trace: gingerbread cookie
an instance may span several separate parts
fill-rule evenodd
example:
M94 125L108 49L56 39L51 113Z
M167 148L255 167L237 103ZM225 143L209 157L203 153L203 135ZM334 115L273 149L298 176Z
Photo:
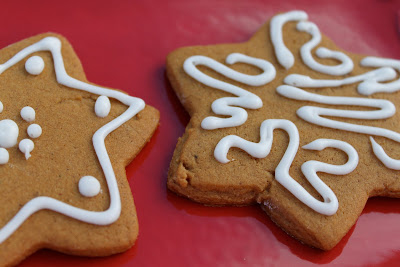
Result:
M257 32L249 41L244 43L207 46L185 47L172 52L167 58L167 75L181 102L191 117L184 136L179 139L170 167L168 178L168 188L178 194L208 205L248 205L259 203L272 220L290 235L311 246L326 250L333 248L356 222L369 197L376 196L400 197L399 169L400 163L400 117L395 111L399 104L400 72L400 61L352 54L339 49L331 40L321 34L317 26L308 20L308 15L300 10L276 15Z
M0 266L14 265L40 248L47 248L70 254L90 256L103 256L125 251L133 245L138 235L138 224L134 203L125 172L125 168L149 140L158 125L159 115L157 110L144 104L143 100L130 96L123 92L98 86L87 81L79 60L71 46L63 37L53 34L43 34L22 41L0 50L0 107L0 204Z

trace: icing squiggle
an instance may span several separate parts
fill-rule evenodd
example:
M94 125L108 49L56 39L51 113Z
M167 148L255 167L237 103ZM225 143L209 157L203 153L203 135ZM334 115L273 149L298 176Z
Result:
M327 139L319 139L314 141L303 147L305 149L318 150L322 150L328 147L336 148L345 152L348 156L348 161L343 165L338 166L316 161L308 161L303 164L301 168L304 175L310 183L323 198L325 201L319 201L310 194L295 180L290 176L289 171L290 167L297 152L299 144L299 134L296 125L288 120L274 119L265 120L261 125L260 130L260 142L256 143L248 141L235 135L229 135L220 140L214 151L215 158L222 163L228 163L227 154L230 148L235 147L242 149L254 157L259 158L265 158L270 152L273 141L273 131L276 129L282 129L288 133L289 137L289 144L281 160L275 170L275 179L298 199L306 205L317 212L326 215L331 215L335 214L338 208L338 201L336 196L332 190L318 177L317 172L323 172L338 175L343 175L352 172L358 164L358 155L355 149L349 144L342 141Z
M313 57L311 52L321 41L321 36L320 32L318 28L314 23L306 21L302 21L297 24L297 30L306 32L312 35L312 39L301 47L300 52L303 61L307 66L316 71L327 74L339 76L340 75L344 75L352 71L354 66L352 60L345 54L341 52L337 51L333 51L329 49L321 47L316 50L316 55L321 58L333 58L343 63L334 66L324 65L319 63L315 61Z
M215 88L235 95L238 97L224 97L216 100L212 103L211 108L215 114L231 116L230 118L220 118L212 116L205 118L201 124L201 128L209 130L221 128L238 126L244 123L247 119L248 113L242 108L256 109L261 108L263 104L261 99L256 95L239 87L213 78L201 72L196 66L203 65L233 80L252 86L259 86L264 85L271 81L275 78L276 72L272 64L265 60L252 57L237 53L232 53L226 59L226 64L233 64L239 62L250 64L262 69L263 73L256 75L249 75L241 73L229 68L222 64L206 56L192 56L185 60L183 67L187 74L196 80L210 87Z
M385 119L394 115L396 110L392 102L386 100L349 97L342 97L324 96L307 92L298 88L286 85L282 85L277 88L278 93L288 98L308 101L325 104L361 106L379 108L379 110L366 111L344 110L325 108L310 106L303 106L297 110L297 115L308 122L325 127L359 133L384 137L400 143L400 134L394 131L378 127L360 125L338 121L322 117L323 116L328 116L345 118L364 119ZM382 147L375 142L372 137L371 142L373 148L373 152L384 165L392 169L400 169L400 161L393 160L384 152Z
M285 46L282 35L282 29L284 24L290 21L302 21L308 19L308 15L303 11L293 11L277 15L272 18L270 24L270 36L275 52L278 61L284 68L289 69L294 65L294 57L290 50Z
M299 87L315 88L326 87L339 87L339 86L361 82L357 87L359 93L365 95L371 95L378 92L386 92L391 93L400 90L400 79L390 82L386 82L394 79L397 75L395 69L400 72L400 61L398 60L389 59L373 57L366 57L359 63L363 66L368 67L378 67L380 68L359 75L350 77L343 79L332 80L314 79L308 76L297 74L292 74L285 77L284 82L287 84Z
M365 95L370 95L379 92L387 92L391 93L400 90L400 78L395 81L388 83L378 83L381 81L388 81L389 79L385 80L375 79L367 80L358 86L358 93ZM400 73L400 61L398 60L382 58L374 57L367 57L360 61L361 66L370 67L390 67L395 69Z
M88 92L113 98L128 106L127 110L119 116L96 131L92 139L94 148L99 161L104 173L110 196L110 205L108 209L104 211L90 211L75 207L50 197L42 196L34 198L24 205L12 219L4 226L0 230L0 243L7 239L29 216L40 210L47 209L54 211L84 222L99 225L107 225L113 223L119 218L121 210L121 201L118 186L113 168L105 146L105 139L107 135L129 120L145 107L144 101L138 98L133 97L120 92L92 85L75 79L69 76L65 69L63 59L61 52L61 41L55 37L46 37L38 42L25 48L16 54L9 60L0 66L0 74L26 57L33 53L40 51L47 51L51 52L53 58L56 77L59 83L68 87Z

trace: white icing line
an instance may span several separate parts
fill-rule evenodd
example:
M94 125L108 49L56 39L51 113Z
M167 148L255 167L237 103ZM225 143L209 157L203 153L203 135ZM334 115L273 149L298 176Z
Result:
M362 81L369 83L372 81L382 81L380 82L391 80L396 77L396 72L391 68L387 67L383 67L378 69L367 72L363 74L342 79L329 80L325 79L312 79L311 77L299 74L291 74L285 77L284 82L289 85L300 87L314 88L329 87L338 87L344 85L356 83ZM379 85L385 85L384 83Z
M308 76L297 74L292 74L285 77L284 82L287 84L299 87L315 88L328 87L339 87L339 86L361 82L357 87L359 93L363 95L371 95L375 93L384 92L392 93L400 90L400 78L391 82L387 82L397 77L395 69L400 72L400 61L398 60L372 57L366 57L359 63L363 66L368 67L375 67L379 68L356 76L352 76L344 79L330 80L318 79L314 79Z
M274 79L276 74L275 68L267 61L251 57L237 53L233 53L228 56L226 60L227 64L232 64L241 62L253 65L263 70L263 73L256 75L249 75L237 72L218 62L208 57L202 56L192 56L185 60L183 67L185 72L194 79L205 85L236 95L238 97L224 97L216 100L212 103L211 108L215 114L231 116L230 118L220 118L212 116L205 118L202 122L201 127L208 130L221 128L238 126L244 123L247 119L248 113L242 108L257 109L262 107L262 100L256 95L239 87L233 85L213 78L201 72L196 66L199 65L204 65L225 76L236 81L249 85L258 86L266 84Z
M343 175L352 172L356 167L358 163L358 155L355 149L347 143L338 140L322 139L318 139L302 148L306 149L321 150L327 147L333 147L342 150L347 154L349 158L346 164L339 166L329 164L316 161L308 161L302 165L302 172L310 183L325 200L322 202L316 199L311 195L295 180L290 176L289 171L290 167L297 152L299 144L299 134L296 126L290 120L269 119L264 121L261 125L260 130L260 142L256 143L248 141L235 135L229 135L220 140L214 151L215 158L222 163L228 163L227 154L230 148L235 147L242 149L254 157L259 158L264 158L269 154L273 141L273 133L274 129L282 129L288 133L289 137L289 144L285 153L275 171L275 179L298 199L306 205L317 212L326 215L331 215L335 214L338 208L338 203L337 198L333 191L317 176L316 172L323 172L338 175Z
M369 95L380 92L386 92L391 93L400 90L400 78L395 81L388 83L378 83L381 81L387 81L391 79L380 80L382 79L376 79L366 80L358 86L358 93L365 95ZM389 59L374 57L366 57L360 62L361 66L370 67L390 67L395 69L400 73L400 60Z
M359 160L358 153L351 145L346 142L332 139L318 139L302 147L303 149L316 150L320 151L328 147L336 148L346 153L348 157L348 161L342 165L334 165L312 160L305 162L301 167L302 172L313 187L320 193L324 200L323 202L317 200L310 195L306 195L305 197L309 198L310 207L321 214L332 215L336 213L339 205L337 198L333 191L318 177L317 172L322 172L337 175L345 175L350 173L357 167Z
M50 51L53 57L56 77L59 83L69 87L85 91L99 95L104 95L116 99L129 107L125 112L96 131L93 137L93 145L104 173L109 191L110 199L110 205L108 209L104 211L92 211L84 210L62 202L53 198L43 196L34 198L24 205L12 219L4 226L0 230L0 244L5 240L32 214L40 210L47 209L52 210L81 221L98 225L107 225L113 223L119 218L121 210L121 201L117 182L104 142L106 136L134 116L145 107L144 101L138 98L132 97L121 92L116 91L104 88L82 82L71 77L66 73L61 52L61 42L58 38L52 37L46 37L40 41L23 49L6 62L0 65L0 74L32 53L40 51Z
M312 39L301 47L300 52L303 61L307 66L316 71L327 74L339 76L340 75L344 75L352 71L354 66L352 60L345 54L341 52L337 51L333 51L329 49L325 48L318 48L316 52L317 56L321 58L333 58L341 62L341 64L333 66L325 65L321 64L314 60L311 52L321 41L321 36L320 32L318 28L314 23L306 21L302 21L297 24L297 29L300 31L304 31L312 35Z
M322 104L359 106L366 107L377 108L378 110L361 111L355 110L343 110L310 106L304 106L298 109L297 114L307 121L316 124L327 127L345 130L349 130L350 125L358 126L350 131L372 134L367 130L363 131L358 129L358 127L364 128L365 127L377 129L381 129L381 128L358 125L335 121L320 117L320 115L325 116L330 116L346 118L363 119L373 120L376 119L385 119L394 115L396 111L396 107L390 101L382 99L376 99L352 97L328 96L321 95L308 92L299 88L287 85L281 85L276 89L279 94L285 97L296 100L309 101Z
M370 139L373 151L377 158L388 168L395 170L400 170L400 160L396 160L387 155L383 148L375 141L373 137L370 136Z
M284 24L290 21L302 21L308 19L308 15L303 11L291 11L286 13L285 13L274 16L271 20L270 25L270 36L275 52L278 61L283 67L287 69L291 68L294 64L294 57L290 50L285 46L282 35L282 29Z
M389 118L395 114L396 109L392 102L387 100L349 97L342 97L324 96L307 92L298 88L286 85L282 85L277 88L278 93L288 98L308 101L325 104L340 105L362 106L378 108L379 110L364 111L344 110L306 106L301 107L297 111L297 115L308 122L325 127L353 132L384 137L400 143L400 134L394 131L377 127L361 125L338 121L322 117L323 116L328 116L345 118L364 119L368 120ZM383 162L385 166L397 166L392 169L400 168L400 165L388 156L378 144L371 138L374 154Z

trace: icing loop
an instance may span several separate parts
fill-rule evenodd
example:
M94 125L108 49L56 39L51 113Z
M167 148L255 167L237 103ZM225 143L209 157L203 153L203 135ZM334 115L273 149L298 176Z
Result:
M317 56L321 58L333 58L341 62L341 64L333 66L325 65L319 63L315 61L313 57L311 52L321 41L321 35L318 28L314 23L306 21L302 21L297 24L297 29L300 31L304 31L312 35L312 39L301 47L300 52L303 61L307 66L316 71L327 74L339 76L340 75L344 75L352 71L354 66L352 60L345 54L341 52L335 51L330 50L326 48L318 48L316 52Z
M302 21L308 19L308 15L303 11L293 11L277 15L272 18L270 24L270 36L275 52L278 61L284 68L289 69L294 65L294 56L290 51L285 45L283 41L282 32L283 25L287 22L292 21Z
M247 120L247 112L242 108L257 109L262 107L262 100L256 95L239 87L213 78L201 72L196 66L199 65L204 65L225 76L236 81L249 85L258 86L266 84L275 78L276 72L272 64L264 60L251 57L237 53L233 53L226 58L227 64L232 64L241 62L253 65L265 71L258 75L249 75L237 72L214 60L208 57L202 56L192 56L185 60L183 67L186 73L193 78L201 83L210 87L218 89L237 96L238 97L226 97L218 99L212 103L211 108L215 114L231 116L231 118L220 118L211 116L204 119L201 124L202 128L209 130L220 128L239 126ZM240 107L231 107L233 105Z
M335 214L338 208L338 202L336 197L332 190L315 174L318 172L323 172L338 175L348 174L354 170L358 163L358 154L352 146L342 141L325 139L318 139L302 148L306 149L321 150L327 147L333 147L342 150L350 157L345 165L337 166L316 161L308 161L302 165L302 172L310 183L324 199L324 202L319 201L311 195L295 180L290 176L289 171L290 167L297 152L299 144L299 134L296 126L290 120L270 119L265 121L261 124L260 131L260 143L255 143L251 142L234 135L229 135L220 140L214 151L215 158L222 163L228 163L227 154L230 148L235 147L242 149L254 157L259 158L265 158L270 152L273 141L273 131L276 129L282 129L288 133L289 137L289 145L284 155L275 170L275 179L298 199L313 210L325 215L331 215Z

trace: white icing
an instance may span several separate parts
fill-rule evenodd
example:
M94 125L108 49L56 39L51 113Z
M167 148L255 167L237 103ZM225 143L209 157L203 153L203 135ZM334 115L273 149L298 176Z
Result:
M3 108L3 104L0 100L0 114L2 112L4 107Z
M106 96L99 96L96 101L95 106L95 112L97 116L103 118L108 116L110 112L111 106L111 104L109 98Z
M37 56L32 56L27 60L25 64L25 68L28 73L32 75L39 75L43 70L45 65L43 60L41 57Z
M370 71L360 75L350 77L343 79L328 80L322 79L313 79L308 76L303 75L299 74L292 74L285 77L284 82L289 85L300 87L316 88L327 87L338 87L344 85L351 84L363 81L358 87L362 84L368 85L371 81L381 81L381 82L390 80L396 77L396 72L391 68L387 67L383 67L375 70ZM382 84L380 85L385 85L390 83Z
M40 125L36 124L32 124L28 126L27 131L28 135L32 138L36 138L40 137L42 133L42 129Z
M31 156L30 151L31 153L34 148L34 144L32 140L28 139L24 139L20 141L19 145L19 149L23 154L24 152L26 160L28 160Z
M242 149L254 157L259 158L264 158L269 154L273 141L273 133L274 129L282 129L288 133L289 137L289 145L283 157L275 170L275 179L298 199L306 205L317 212L326 215L331 215L335 214L338 208L338 201L336 196L332 190L317 176L316 172L323 172L338 175L343 175L352 172L356 167L358 163L358 155L355 149L347 143L342 141L326 139L318 139L303 147L305 149L322 150L327 147L332 147L337 148L345 152L348 156L348 160L346 164L338 166L316 161L307 161L302 166L302 172L310 183L324 199L323 202L316 199L310 194L295 180L290 176L289 171L290 167L297 152L299 144L299 134L296 126L290 120L270 119L265 121L261 124L260 131L260 142L256 143L248 141L235 135L229 135L220 140L214 151L215 158L222 163L228 163L227 154L230 148L235 147Z
M79 191L83 196L88 197L93 197L99 194L101 188L100 185L99 181L94 177L92 176L85 176L81 178L78 184Z
M388 156L382 147L375 141L373 137L370 136L370 139L373 151L377 158L388 168L395 170L400 170L400 160L396 160Z
M26 106L22 108L20 114L23 119L28 122L31 122L35 120L35 111L32 107Z
M321 117L321 116L328 116L359 119L367 119L371 120L378 119L385 119L395 115L396 109L392 102L387 100L366 98L331 96L325 96L308 92L299 88L287 85L281 85L276 89L279 94L288 98L305 101L309 101L323 104L359 106L366 107L376 108L379 110L358 111L360 110L345 110L308 106L304 106L298 109L297 114L302 118L309 122L326 127L352 131L369 134L375 130L366 130L372 128L376 130L381 128L358 125L343 122L335 121ZM361 131L359 127L366 129Z
M370 95L379 92L386 92L391 93L400 90L400 78L394 81L387 83L379 83L383 81L388 81L391 79L384 79L379 77L376 79L365 80L363 83L359 83L358 90L359 93L365 95ZM367 57L360 61L361 66L370 67L390 67L395 69L400 73L400 60L389 59L374 57Z
M38 42L23 49L6 62L0 65L0 74L26 57L33 53L40 51L47 51L51 52L53 58L56 77L59 83L68 87L77 89L100 95L104 95L115 99L128 106L127 110L119 116L96 131L92 138L95 151L105 176L110 196L110 205L108 209L104 211L90 211L75 207L50 197L42 196L34 198L24 205L10 221L0 229L0 244L5 240L31 215L40 210L46 209L61 213L65 215L84 222L99 225L107 225L113 223L119 218L121 210L121 201L118 186L113 168L105 146L105 139L107 135L129 120L146 106L143 100L125 94L121 92L100 87L77 80L69 76L66 72L61 51L61 42L58 38L52 37L46 37Z
M316 55L321 58L332 58L337 60L341 62L341 64L333 66L325 65L321 64L314 60L311 52L321 41L321 35L318 28L314 23L306 21L302 21L297 24L297 29L300 31L304 31L312 35L312 39L301 47L300 52L303 61L307 66L316 71L327 74L339 76L340 75L344 75L352 71L354 66L352 60L345 54L341 52L329 50L329 49L321 47L316 50Z
M326 104L340 105L361 106L378 108L378 110L361 111L351 110L344 110L307 106L303 106L297 110L297 115L308 122L325 127L359 133L384 137L400 143L400 134L394 131L378 127L360 125L329 119L322 116L373 120L376 119L385 119L393 116L396 110L394 105L389 100L363 98L326 96L310 93L298 88L286 85L282 85L277 88L278 93L288 98ZM400 161L393 160L384 152L382 147L375 142L374 139L371 139L374 153L387 167L394 169L400 169Z
M187 74L196 80L210 87L215 88L232 94L238 97L225 97L218 99L213 102L211 107L214 113L221 115L232 116L229 118L220 118L211 116L204 119L201 124L202 128L210 130L213 129L238 126L244 123L247 119L248 113L242 108L257 109L262 107L262 100L256 95L239 87L213 78L201 72L196 66L203 65L231 79L248 85L257 86L266 84L274 79L276 74L275 68L267 61L251 57L237 53L233 53L228 56L226 60L226 64L233 64L239 62L250 64L262 69L263 73L256 75L249 75L237 72L214 60L208 57L202 56L192 56L185 60L183 67Z
M0 121L0 147L7 148L14 147L17 143L17 139L19 134L19 130L18 126L14 121L7 119Z
M3 165L7 163L8 163L9 159L9 155L8 151L4 148L0 148L0 164Z
M303 11L291 11L286 13L285 13L274 16L271 20L270 25L270 36L275 52L278 61L283 67L287 69L291 68L294 64L294 57L290 50L285 46L282 35L282 29L284 24L290 21L302 21L308 19L308 15Z
M357 87L359 93L365 95L369 95L380 92L386 92L390 93L398 91L400 88L400 78L392 82L388 82L397 76L395 69L400 72L400 61L398 60L370 57L366 57L359 63L363 66L368 67L378 67L380 68L359 75L341 79L330 80L318 79L313 79L305 75L295 74L288 75L284 80L285 83L293 86L313 88L330 87L339 87L339 86L361 82Z

